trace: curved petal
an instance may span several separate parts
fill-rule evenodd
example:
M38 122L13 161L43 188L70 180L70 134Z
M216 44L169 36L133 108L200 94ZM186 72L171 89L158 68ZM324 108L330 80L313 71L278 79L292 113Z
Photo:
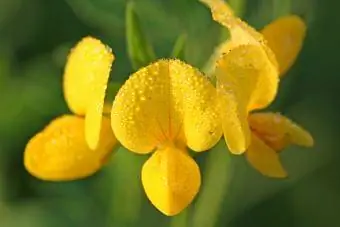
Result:
M270 48L268 47L267 43L262 34L258 32L253 28L239 18L235 16L233 12L227 3L223 0L200 0L204 3L211 9L213 19L225 27L228 28L231 34L231 41L228 45L230 49L230 47L234 47L240 45L245 45L249 44L256 45L260 46L266 55L268 60L276 70L276 74L278 74L278 64L274 54Z
M218 118L218 108L215 104L216 100L216 91L210 82L198 71L192 67L178 60L159 60L133 74L121 88L118 93L113 103L111 115L112 128L118 140L127 148L132 151L139 153L147 153L167 142L176 142L176 140L180 140L194 150L199 151L206 150L216 144L221 135L221 130Z
M313 138L310 133L305 130L287 118L283 116L278 113L254 113L249 116L249 123L253 131L261 137L269 145L273 148L279 151L291 143L296 144L302 146L311 147L314 143Z
M278 153L269 147L255 135L252 135L252 140L250 145L246 153L246 157L250 164L257 170L264 175L269 177L282 178L286 177L287 175L286 171L285 171L280 162Z
M268 45L272 50L275 54L277 60L279 64L280 74L283 75L292 66L296 59L302 47L303 43L306 33L306 25L301 18L295 15L291 15L280 18L265 26L262 32L263 35L268 42Z
M86 125L85 130L86 140L91 148L95 149L98 143L100 132L100 128L103 110L105 94L112 64L114 57L110 49L98 40L91 37L86 37L79 42L73 49L69 55L65 69L64 78L64 93L66 101L70 109L75 113L79 115L86 115Z
M201 181L199 168L195 162L186 152L173 147L167 147L164 149L158 150L147 160L142 169L142 182L146 193L149 199L154 206L166 215L171 216L178 214L190 204L199 190Z
M105 92L112 64L114 57L109 48L96 39L91 37L85 37L74 47L69 55L65 69L64 76L64 95L69 108L76 114L81 115L85 115L89 104L95 95L97 99L103 99L99 101L104 103Z
M218 62L215 74L217 79L217 89L221 100L223 119L223 128L225 137L230 151L237 154L244 152L249 144L250 132L249 127L247 122L248 112L254 109L269 105L276 95L278 84L278 77L272 77L273 70L272 66L268 62L260 47L253 45L242 45L232 49L228 54L223 55Z
M108 126L110 125L110 121L108 119L103 116L103 113L104 103L100 102L96 103L97 102L92 102L89 106L88 110L85 117L85 138L88 145L92 150L96 149L96 148L101 145L99 144L102 130L107 130L107 126L105 129L102 129L103 125ZM109 127L108 135L112 135L113 133L111 127ZM103 119L107 119L105 120L103 122Z
M246 62L247 61L251 62L252 66L258 71L258 75L260 78L258 85L259 85L258 89L253 91L253 96L248 107L251 110L264 108L268 106L275 97L278 80L278 64L274 54L268 46L266 41L261 33L258 32L240 19L240 18L235 17L230 8L223 0L201 0L210 8L212 12L213 19L230 30L231 36L231 40L222 45L220 52L229 54L234 49L240 47L241 49L236 51L237 54L242 54L242 58L236 60L243 63L238 66L247 67ZM248 57L240 51L246 51L246 46L251 47L252 52L250 58L246 60L244 59ZM267 86L270 90L269 94L263 92ZM272 86L276 86L274 90Z
M41 132L34 136L29 142L26 147L24 157L24 163L27 170L34 176L43 180L58 181L78 179L86 177L93 174L102 167L116 142L110 128L110 123L108 119L103 119L103 128L101 134L101 142L99 147L95 150L91 150L86 144L84 134L84 119L76 116L66 115L54 120Z

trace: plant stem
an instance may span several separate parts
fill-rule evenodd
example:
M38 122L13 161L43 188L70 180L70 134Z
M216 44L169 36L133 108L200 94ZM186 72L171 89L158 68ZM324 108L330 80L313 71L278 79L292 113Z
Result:
M221 140L210 152L207 162L205 173L203 180L204 184L202 186L201 191L194 209L193 217L191 226L200 227L214 227L217 223L223 201L224 198L227 191L230 180L231 175L230 160L230 155L227 148L226 148L224 140Z

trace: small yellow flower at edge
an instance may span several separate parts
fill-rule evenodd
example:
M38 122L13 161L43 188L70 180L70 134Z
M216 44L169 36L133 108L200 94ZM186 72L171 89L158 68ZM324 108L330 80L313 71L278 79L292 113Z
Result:
M208 150L218 142L222 134L222 130L218 118L219 114L216 89L212 85L200 72L189 65L177 60L159 60L133 74L120 89L113 103L111 114L112 129L120 143L132 152L144 154L153 153L142 168L142 184L149 199L155 207L165 214L170 216L178 214L191 203L199 189L201 180L199 168L193 159L189 155L186 146L197 152Z
M218 59L215 74L217 81L217 87L222 109L222 123L225 139L231 152L235 154L241 154L246 151L246 157L253 167L265 175L273 177L283 177L287 175L279 160L278 152L290 144L295 144L309 147L313 145L313 138L309 133L286 118L279 114L271 113L256 113L250 114L251 111L265 108L273 101L277 93L279 81L279 75L287 71L295 60L301 48L305 34L306 27L302 20L295 16L288 16L280 19L265 27L261 34L240 19L235 17L229 6L222 0L202 0L212 11L213 19L229 29L232 39L221 45L220 53L223 55Z
M100 169L108 157L113 147L117 143L110 126L110 119L102 115L106 88L114 56L108 48L98 40L91 37L86 37L77 44L70 54L65 68L64 79L64 96L69 107L75 115L65 115L55 119L43 130L34 136L29 142L26 147L24 155L24 161L25 167L31 174L40 179L53 181L72 180L82 178L91 175Z

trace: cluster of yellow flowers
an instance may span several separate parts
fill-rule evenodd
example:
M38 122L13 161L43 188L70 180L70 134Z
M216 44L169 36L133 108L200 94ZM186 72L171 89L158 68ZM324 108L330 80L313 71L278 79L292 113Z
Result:
M24 158L25 167L33 175L44 180L58 181L79 179L93 174L104 165L115 145L119 143L130 151L141 154L153 153L143 166L141 177L146 194L153 205L163 213L170 216L177 214L190 204L199 190L201 182L199 167L188 153L188 148L197 152L206 151L213 147L223 135L230 151L235 154L244 154L253 167L266 176L277 177L285 177L286 173L280 162L278 153L290 144L313 146L313 139L309 133L278 113L252 113L252 111L265 108L273 101L277 93L280 76L290 68L301 48L307 27L300 18L292 15L281 18L266 26L260 33L235 16L229 6L222 0L202 0L211 10L213 19L230 30L231 36L218 50L221 55L217 61L213 75L216 79L216 86L197 69L179 60L169 59L161 59L135 72L120 89L113 102L110 114L104 111L104 101L111 67L114 57L110 49L95 38L87 37L80 41L70 53L65 70L64 79L64 96L69 107L75 115L64 115L52 121L46 128L31 139L26 148Z

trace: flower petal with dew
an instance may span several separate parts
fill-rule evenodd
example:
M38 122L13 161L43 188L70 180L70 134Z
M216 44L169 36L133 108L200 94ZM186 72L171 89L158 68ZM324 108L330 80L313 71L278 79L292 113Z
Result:
M266 59L266 57L259 47L255 45L242 45L233 49L227 54L223 55L218 62L215 74L217 79L217 90L221 101L222 115L222 122L224 134L230 151L236 154L243 153L248 147L250 140L250 131L248 123L248 115L249 111L265 106L269 105L275 97L279 81L278 77L272 76L275 70L272 66Z
M213 19L230 30L231 36L231 40L223 46L223 54L217 62L215 73L217 84L218 93L220 94L222 109L228 112L222 118L224 135L230 151L235 154L242 154L248 148L250 141L250 130L247 121L248 112L252 110L265 108L272 102L276 95L279 80L278 65L274 54L268 46L262 34L258 32L240 19L236 17L228 5L222 0L202 0L211 10Z
M54 120L42 131L34 136L29 142L26 147L24 155L24 163L27 170L34 176L43 180L58 181L71 180L83 178L93 174L100 169L107 159L111 152L112 148L116 142L115 138L110 127L110 120L107 118L103 118L101 123L100 142L96 150L92 150L87 146L84 135L85 120L81 117L70 115L64 115Z
M201 151L209 149L216 144L220 137L221 132L218 120L218 107L216 104L216 91L208 79L203 76L200 72L189 65L177 60L161 60L141 69L132 75L119 91L115 99L111 113L112 128L117 138L125 147L134 152L141 153L149 153L156 147L167 141L179 140L178 136L183 135L180 139L192 149L196 151Z
M239 155L245 151L249 162L264 175L275 177L285 177L286 173L279 160L278 152L291 143L306 146L313 146L313 140L312 136L300 127L278 114L248 114L253 110L266 108L276 96L279 79L279 68L282 75L294 62L303 42L306 28L301 19L295 16L288 16L281 18L264 28L261 34L234 15L229 6L222 0L200 0L211 8L213 19L229 29L232 38L217 49L216 53L221 55L214 72L221 104L224 136L231 152Z
M195 180L184 183L184 175L177 179L178 187L188 188L184 190L174 189L172 177L179 176L176 171L186 171L193 174L194 179L200 179L196 166L185 152L185 145L197 152L208 150L218 142L222 133L219 120L219 113L216 90L209 81L200 72L189 65L177 60L161 60L141 69L132 75L120 89L113 103L111 114L111 122L114 133L121 144L131 151L138 153L149 153L156 149L156 152L143 167L143 185L151 202L164 214L171 215L179 212L189 204L197 192L199 185L199 180ZM155 193L150 186L154 179L160 194ZM153 173L152 168L159 169L160 173ZM166 198L160 195L167 194Z
M265 27L261 32L266 40L268 45L274 53L279 64L280 72L281 75L284 75L293 64L295 61L302 47L303 43L306 33L306 25L301 18L295 15L291 15L282 17L274 21Z
M109 48L96 39L91 37L86 37L81 40L73 49L68 57L64 75L64 93L66 101L70 109L76 114L81 116L85 116L85 138L91 149L95 149L98 143L99 139L101 122L106 89L114 56Z
M168 147L156 151L145 163L142 170L142 180L145 191L147 195L155 206L169 216L176 215L181 211L193 200L199 189L201 181L200 173L198 165L195 162L186 152L173 147Z
M256 45L260 46L262 50L265 54L269 62L278 70L278 64L276 58L274 54L267 44L267 42L264 38L262 34L257 31L239 18L235 16L232 10L229 5L222 0L199 0L205 4L211 9L213 19L219 23L223 26L229 29L231 35L231 39L229 43L224 47L225 49L224 53L226 53L230 50L240 45L245 45L249 44Z
M280 75L283 76L291 67L295 61L302 47L304 39L306 35L306 25L303 20L299 17L295 15L289 15L277 19L264 27L261 32L266 44L274 54L278 63ZM216 61L222 54L227 53L232 49L241 43L237 40L228 40L219 45L216 49L210 61ZM213 72L214 68L208 68L209 72Z

